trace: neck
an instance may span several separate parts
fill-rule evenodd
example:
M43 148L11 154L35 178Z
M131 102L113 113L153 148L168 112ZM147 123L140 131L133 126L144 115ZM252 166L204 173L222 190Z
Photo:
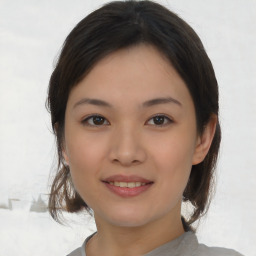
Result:
M92 256L96 255L115 256L121 256L119 255L128 256L143 255L164 244L175 239L184 233L183 224L182 226L181 216L175 217L168 215L160 219L144 225L136 227L125 227L113 225L103 222L96 216L95 217L97 228L97 233L91 240L87 247L87 254L85 255Z

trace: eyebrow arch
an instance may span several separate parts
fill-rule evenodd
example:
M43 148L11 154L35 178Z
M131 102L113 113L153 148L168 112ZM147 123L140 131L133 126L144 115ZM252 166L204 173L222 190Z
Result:
M84 98L80 100L74 104L73 108L77 108L75 107L85 104L90 104L98 106L108 107L112 108L113 106L110 104L102 100L96 99Z
M182 106L182 104L177 100L171 97L160 97L162 98L158 98L152 99L147 101L142 104L142 107L148 107L160 104L164 104L171 103L178 104L176 105ZM74 104L73 108L75 108L78 106L85 104L90 104L104 107L113 108L113 106L107 102L103 101L103 100L88 98L83 98Z
M180 106L182 106L182 104L177 100L171 97L161 97L163 98L158 98L152 99L147 101L142 104L143 107L149 107L155 105L161 104L172 103L176 104Z

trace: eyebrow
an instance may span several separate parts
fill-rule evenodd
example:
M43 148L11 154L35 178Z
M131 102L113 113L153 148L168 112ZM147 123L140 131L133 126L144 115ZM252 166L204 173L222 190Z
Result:
M182 106L182 104L177 100L171 97L160 97L162 98L157 98L146 101L143 104L142 102L142 107L148 107L161 104L173 103L177 105ZM83 98L74 104L73 108L75 108L81 105L88 104L105 107L112 108L114 107L109 103L105 101L99 99L87 98Z
M148 107L160 104L164 104L171 103L178 104L176 105L182 106L182 104L177 100L171 97L161 97L163 98L158 98L152 99L147 101L142 104L143 107Z

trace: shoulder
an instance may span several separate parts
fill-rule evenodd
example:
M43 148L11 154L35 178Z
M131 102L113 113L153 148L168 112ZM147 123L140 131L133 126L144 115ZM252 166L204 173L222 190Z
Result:
M243 256L243 255L236 251L232 249L223 248L219 247L209 247L203 244L199 244L197 249L195 255L200 256L234 256Z
M96 234L96 232L92 234L86 238L82 246L73 251L69 254L66 256L86 256L85 251L86 245L87 243L90 239L91 238Z
M200 256L220 256L243 256L243 255L236 251L232 249L225 248L219 247L210 247L204 244L200 244L199 242L195 255Z
M82 251L82 247L81 247L77 248L77 249L73 251L69 254L66 256L83 256Z
M183 247L184 252L190 251L189 255L196 256L243 256L243 255L236 251L232 249L230 249L219 247L210 247L204 244L198 243L198 240L196 234L192 232L187 232L185 236L184 235L183 243L184 249ZM185 255L186 255L185 253L184 254Z

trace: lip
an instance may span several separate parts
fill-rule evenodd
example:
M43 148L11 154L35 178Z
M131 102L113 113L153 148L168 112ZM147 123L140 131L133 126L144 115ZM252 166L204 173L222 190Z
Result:
M127 176L125 175L113 175L108 177L105 179L101 181L106 182L113 182L117 181L122 182L135 182L148 183L152 183L152 181L141 177L140 176L132 175Z
M154 182L136 175L124 176L126 175L112 175L114 176L110 176L102 181L107 188L112 192L117 195L124 198L133 197L137 196L145 192L150 189ZM145 183L147 184L137 187L130 188L126 187L121 187L110 184L109 182L116 182L114 181L123 182L138 182Z

